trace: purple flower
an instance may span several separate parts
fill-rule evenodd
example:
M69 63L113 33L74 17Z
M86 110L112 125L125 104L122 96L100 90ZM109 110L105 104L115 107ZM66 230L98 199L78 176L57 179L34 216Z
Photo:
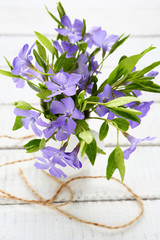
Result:
M30 125L32 129L37 136L41 137L42 133L41 130L38 129L36 125L37 121L39 117L39 113L36 112L31 110L26 110L15 108L14 112L16 116L20 116L24 118L21 119L23 126L27 129L29 129L29 125Z
M105 38L106 34L106 31L100 29L102 28L100 27L95 26L91 28L86 34L84 39L88 45L89 49L90 47L91 49L93 44L97 46L98 42L99 43L99 39L98 41L97 43L97 38L101 38L100 39L103 38L101 39Z
M68 139L69 135L70 135L67 131L67 124L64 119L55 119L57 120L53 121L49 124L48 125L46 129L44 130L43 131L44 135L46 138L50 138L52 135L56 134L56 138L58 141L62 141Z
M76 123L73 119L84 119L84 115L76 108L75 107L73 99L70 97L65 98L61 99L61 102L57 101L53 101L50 109L51 113L56 114L62 114L62 116L59 116L56 121L59 123L61 122L62 124L63 127L65 122L65 130L69 135L74 132L75 129L77 124Z
M108 83L107 85L105 85L103 92L97 95L100 99L98 102L106 103L107 102L112 100L116 97L121 97L125 95L121 92L114 90L113 91L111 87ZM113 119L115 115L115 114L109 111L105 106L101 105L99 105L96 109L97 112L100 117L104 116L106 113L110 113L109 114L107 118L109 119Z
M64 36L68 36L70 42L73 43L74 43L82 39L82 32L83 22L77 19L75 19L74 24L72 24L68 16L66 15L64 15L61 19L61 21L62 25L66 27L67 28L60 28L56 29L57 32Z
M155 101L152 101L148 102L141 102L138 106L136 102L133 102L125 105L127 106L138 111L142 112L142 114L137 116L138 117L140 122L141 122L141 118L145 117L150 109L150 107L153 103ZM128 120L132 129L138 126L139 124L140 123L130 120Z
M109 52L114 43L118 40L118 36L117 35L113 35L113 34L106 38L107 34L106 31L102 30L101 31L101 27L93 27L86 33L85 38L85 39L89 47L91 48L93 44L103 49L103 57L105 54L107 50Z
M67 51L66 58L70 58L75 56L73 54L78 50L78 46L74 45L72 45L66 41L62 41L62 48L60 45L58 41L54 41L54 45L57 50L62 54Z
M147 77L155 77L160 73L157 71L151 71L147 73L146 76Z
M73 165L74 167L78 168L78 169L82 167L82 164L79 160L77 156L79 151L79 143L73 150L71 153L67 152L65 153L72 159Z
M124 154L124 158L127 159L129 158L130 154L136 150L137 144L141 143L139 142L147 141L151 141L155 139L155 137L151 138L152 137L147 137L143 139L137 139L130 135L126 133L124 133L124 135L128 140L131 144L132 145L123 152Z
M87 81L88 81L89 75L88 67L86 63L88 60L87 56L83 54L80 54L80 55L78 59L78 69L75 70L75 73L77 73L81 75L81 78L78 84L78 85L81 90L85 89Z
M52 94L48 96L48 98L53 97L57 95L63 94L67 96L72 96L76 94L76 86L80 80L81 79L81 75L73 73L69 74L64 72L60 72L56 74L54 75L56 76L51 77L53 82L50 81L46 82L46 87L47 85L48 89L52 91Z
M32 66L32 64L31 62L33 58L31 55L32 48L33 48L35 44L33 44L29 50L29 44L25 44L21 50L20 51L18 56L14 58L13 63L13 68L12 73L15 75L20 75L25 77L26 76L30 77L30 74L29 70ZM18 78L13 78L14 82L16 83L16 87L21 88L23 88L25 83L26 82L22 79Z
M39 157L36 158L41 162L36 162L35 165L36 168L43 169L49 169L50 174L56 177L60 178L63 177L61 176L66 177L66 174L60 169L55 166L56 164L61 166L62 167L66 167L66 165L69 165L70 167L77 168L79 169L82 165L80 161L78 160L77 156L79 149L77 146L71 153L65 153L65 146L64 146L58 150L58 149L51 147L47 146L49 147L46 147L42 150L41 150L43 154L43 158Z

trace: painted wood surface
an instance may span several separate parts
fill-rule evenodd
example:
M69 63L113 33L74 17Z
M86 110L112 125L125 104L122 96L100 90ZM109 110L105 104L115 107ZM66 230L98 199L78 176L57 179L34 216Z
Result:
M126 160L126 172L125 181L143 200L145 207L144 216L134 225L124 230L112 231L90 226L73 221L53 210L40 206L24 204L17 201L11 201L0 197L0 239L11 240L19 240L24 239L39 240L43 239L70 240L110 239L129 240L135 239L148 240L160 240L160 186L159 182L160 176L160 123L159 119L160 113L160 96L156 94L149 94L145 93L142 99L146 101L156 100L148 115L143 121L143 125L129 132L137 137L158 136L153 142L143 142L129 160ZM105 79L117 64L121 55L131 55L142 51L152 44L158 48L152 52L146 55L144 60L140 62L137 68L143 67L153 61L159 60L160 54L160 0L146 0L117 0L113 1L99 0L98 2L89 0L85 1L68 0L62 2L71 18L86 18L88 29L93 25L100 25L109 33L119 34L124 33L131 34L131 38L106 62L100 80ZM35 29L51 38L55 37L54 29L56 25L47 14L44 5L46 4L51 10L56 9L56 1L48 0L27 0L8 0L0 2L0 68L8 69L2 56L7 57L11 62L25 42L31 44L35 41L34 33ZM77 216L89 220L114 225L125 223L136 215L139 209L137 204L126 190L112 180L108 182L104 179L99 180L83 180L74 182L70 185L74 193L74 200L72 204L62 208ZM22 168L31 185L45 198L49 198L58 187L50 178L33 166L34 160L27 163L0 168L0 189L4 189L10 193L29 199L34 199L33 194L29 192L19 174L19 167ZM12 136L22 136L33 133L23 130L13 133L12 128L14 120L12 101L19 100L29 101L37 107L39 103L36 96L27 86L24 90L16 89L12 79L0 76L0 134L8 134ZM87 175L105 175L108 154L112 151L117 141L112 137L115 131L110 129L109 135L102 146L106 152L106 156L98 156L94 168L86 159L82 159L83 169L78 171L67 169L69 177ZM0 138L0 164L29 157L22 148L26 141L15 140ZM55 202L65 201L69 198L68 194L64 189ZM127 141L121 136L121 142L123 150L129 146ZM95 130L101 125L96 120L91 123L91 128ZM119 178L118 171L114 175ZM160 78L156 78L158 84Z

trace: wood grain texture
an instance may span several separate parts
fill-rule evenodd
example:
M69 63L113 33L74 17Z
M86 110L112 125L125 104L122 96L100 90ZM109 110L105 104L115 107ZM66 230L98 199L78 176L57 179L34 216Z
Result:
M126 169L125 183L129 185L133 190L142 197L145 207L145 213L141 220L132 226L124 230L110 231L85 225L69 219L50 209L39 206L23 204L17 201L12 201L0 198L0 239L9 240L45 240L53 239L58 240L83 240L97 239L118 240L160 240L160 189L159 185L160 169L160 142L159 138L160 130L159 112L160 106L160 98L158 94L150 94L144 93L143 101L156 101L148 115L143 121L143 125L129 132L137 137L158 136L153 142L143 142L129 160L125 161ZM131 55L142 51L152 44L158 48L146 55L143 61L138 64L138 68L148 65L152 62L159 60L160 52L160 0L121 0L108 1L104 0L95 1L89 0L68 0L62 2L72 20L76 18L86 18L88 30L93 25L101 26L110 34L131 34L131 38L104 64L104 68L99 81L105 79L117 64L121 55ZM54 28L57 26L47 14L44 6L45 4L56 14L56 1L50 0L30 0L26 1L20 0L7 0L0 2L0 68L7 68L3 55L7 57L11 62L18 53L20 48L27 42L31 44L35 41L34 32L35 30L45 34L50 38L55 38ZM74 193L74 202L63 209L84 219L114 225L126 222L136 215L139 209L127 191L115 182L102 180L83 180L74 182L70 185ZM26 163L0 168L0 189L4 189L13 194L29 199L34 199L33 194L28 191L18 172L19 167L23 168L25 175L33 187L46 198L50 197L58 186L49 178L33 166L34 161ZM27 101L38 106L39 102L34 92L27 87L23 90L15 88L12 79L0 76L0 134L6 134L20 136L26 135L33 132L24 130L13 133L12 128L14 119L12 102L18 100ZM83 169L76 171L72 169L66 169L69 177L87 175L105 175L108 154L112 151L117 141L113 137L114 131L110 130L107 138L102 146L106 152L106 156L98 156L94 168L87 160L83 159ZM21 149L26 141L12 140L0 138L0 164L31 157ZM64 189L56 202L64 201L69 198L68 194ZM94 120L91 124L91 128L96 130L101 124ZM122 148L129 146L127 141L121 137ZM117 170L114 176L119 177Z
M1 218L0 217L1 231L1 239L9 240L14 238L16 240L22 239L26 240L30 239L34 240L53 239L57 240L62 239L66 240L71 239L84 240L94 239L123 240L132 240L143 239L147 240L151 239L155 240L159 240L160 236L159 230L160 226L159 216L160 208L160 200L154 201L145 201L145 214L141 220L132 226L124 230L112 231L85 225L67 218L52 210L37 206L18 205L12 206L0 206ZM66 210L87 220L91 220L112 225L124 223L131 219L138 212L138 208L135 202L131 201L118 201L112 202L97 202L75 203L65 208Z

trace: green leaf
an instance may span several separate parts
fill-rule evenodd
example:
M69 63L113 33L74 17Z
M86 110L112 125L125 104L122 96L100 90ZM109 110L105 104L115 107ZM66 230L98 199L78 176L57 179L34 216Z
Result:
M87 147L85 152L89 159L92 165L94 165L96 157L97 151L97 144L95 139L94 138L90 144L87 144Z
M12 74L11 72L3 70L0 69L0 74L8 77L17 78L23 78L21 76Z
M28 103L24 101L20 101L16 102L13 102L13 105L17 108L19 109L30 110L32 109L32 106Z
M67 72L71 70L73 68L73 64L74 65L76 60L75 57L70 57L72 58L65 58L65 61L63 63L63 71Z
M83 140L79 142L82 144L80 144L80 148L81 158L83 156L86 150L87 146L86 142Z
M108 108L109 110L117 115L125 118L139 123L139 118L135 115L139 115L143 114L141 112L134 109L119 107L115 107L113 108Z
M57 4L57 8L60 18L61 18L65 15L66 15L65 11L61 3L59 1Z
M89 131L90 129L88 123L84 120L76 120L77 125L75 130L75 134L77 135L81 132L86 131L84 130Z
M99 132L99 137L100 141L104 140L106 137L108 133L109 127L108 123L106 122L108 121L104 121L101 126Z
M93 141L94 137L92 133L89 131L84 131L80 133L79 136L82 140L83 140L88 144L89 144Z
M87 101L85 99L81 107L81 112L85 111L87 108L86 109L87 103Z
M58 25L64 27L58 19L50 12L46 6L45 6L48 13L51 17L52 19L58 23Z
M133 81L133 83L129 84L124 88L127 90L138 90L150 92L160 93L160 86L151 81L138 81L140 82L136 81L138 82Z
M83 104L85 94L85 90L84 90L80 92L77 99L78 100L78 104L80 105L81 108L82 102Z
M78 42L77 44L80 51L85 52L88 46L89 45L85 42Z
M16 116L15 122L13 127L12 130L14 131L20 129L22 127L23 127L22 121L20 120L24 117L18 116Z
M43 60L39 55L35 49L33 49L33 53L35 58L37 62L44 70L44 72L48 72L48 67Z
M6 61L12 72L13 68L13 67L7 58L4 56L4 58Z
M124 105L128 103L134 102L138 102L140 101L137 97L131 96L126 96L122 97L116 98L104 104L107 108L110 107L110 108L114 107L118 107Z
M35 32L36 35L40 42L53 54L54 53L54 49L52 44L50 40L45 36L38 32Z
M111 54L121 45L128 39L130 35L126 36L127 37L122 38L124 34L123 33L113 45L109 53L110 54Z
M155 48L151 46L139 54L128 57L127 57L120 62L117 67L113 70L109 76L108 80L107 78L107 82L110 86L111 85L115 82L121 77L124 75L125 75L131 72L134 67L137 63L145 54L154 49ZM101 83L103 84L99 87L101 88L105 86L106 84L106 80L105 83Z
M63 66L65 62L66 57L65 59L67 52L64 52L57 60L55 63L54 68L54 72L57 73L60 71Z
M40 92L37 94L36 94L39 98L43 99L47 99L47 96L51 95L52 91L51 91L47 89L48 90L44 90Z
M108 180L111 178L115 170L118 169L120 173L121 177L122 182L123 181L125 173L124 156L123 152L119 146L117 146L112 152L109 157L108 159L108 163L106 171L106 175Z
M28 143L24 145L24 148L26 148L26 152L29 153L38 151L40 148L41 139L34 139L28 142Z
M156 61L158 62L155 62L141 70L140 72L139 70L135 76L136 77L140 77L144 76L144 74L150 71L156 67L160 65L160 61Z
M101 50L101 48L96 48L90 55L88 58L90 59L88 60L91 60L93 56L97 55Z
M40 92L40 89L35 86L30 80L30 82L28 81L27 83L31 89L32 88L34 91L39 92Z
M37 39L36 42L35 41L38 51L38 52L41 58L46 62L47 58L46 51L44 47L42 45Z
M97 153L99 154L106 155L106 153L101 149L97 146Z
M40 142L39 147L40 149L44 149L46 144L46 142L44 138L42 138Z
M86 33L86 21L87 20L83 19L83 23L82 32L82 36L84 39L84 37Z
M120 118L116 118L112 120L113 124L114 122L118 128L122 131L127 131L128 130L130 125L128 121L126 119Z

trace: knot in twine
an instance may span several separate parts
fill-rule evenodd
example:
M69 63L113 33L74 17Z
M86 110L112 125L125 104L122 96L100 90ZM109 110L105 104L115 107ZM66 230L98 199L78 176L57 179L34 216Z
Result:
M109 229L118 229L125 228L131 225L141 218L140 217L144 214L144 206L142 201L138 195L130 188L124 183L123 183L118 179L114 177L110 178L113 180L119 183L125 188L127 189L127 190L139 204L140 208L140 211L138 215L127 223L121 225L113 226L85 220L73 215L66 211L61 209L60 207L67 205L71 203L72 203L74 195L72 190L70 186L69 185L71 182L76 181L82 179L99 179L106 178L106 176L80 176L72 178L68 181L64 182L54 177L42 170L42 171L50 177L56 182L60 185L57 189L56 193L49 199L45 199L37 193L37 191L30 185L21 168L19 168L19 171L21 176L29 190L33 193L38 200L29 200L18 197L6 192L6 191L0 189L1 194L0 196L4 198L17 200L22 202L24 203L42 205L50 208L55 210L59 212L63 215L69 218L82 223L96 226ZM64 187L70 194L70 198L69 200L62 203L56 204L54 202L55 200L61 192ZM1 165L0 166L1 167L22 162L30 161L35 159L33 156L32 158L17 160L18 161L7 162ZM1 135L0 137L6 137L12 139L17 139L21 140L32 137L33 136L27 136L20 138L16 138L6 135Z

